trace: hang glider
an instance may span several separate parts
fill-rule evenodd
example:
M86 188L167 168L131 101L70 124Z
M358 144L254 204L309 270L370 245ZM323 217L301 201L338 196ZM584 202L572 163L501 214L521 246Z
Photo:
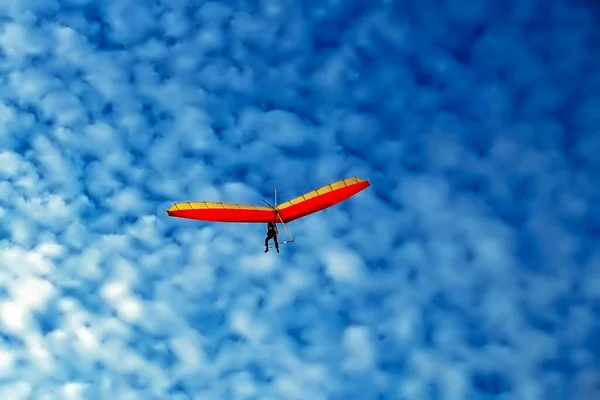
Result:
M370 186L369 181L357 177L353 177L332 183L285 202L277 205L277 189L275 189L275 202L273 206L263 200L267 206L263 206L218 202L188 202L176 203L167 210L167 214L172 217L218 222L247 223L265 223L272 221L283 224L287 231L285 224L335 205L345 200ZM288 234L293 242L293 240L288 230Z
M216 222L251 223L265 223L278 220L287 223L332 206L345 200L371 185L368 181L357 177L353 177L335 182L275 206L263 206L218 202L188 202L176 203L167 210L168 215L174 217Z

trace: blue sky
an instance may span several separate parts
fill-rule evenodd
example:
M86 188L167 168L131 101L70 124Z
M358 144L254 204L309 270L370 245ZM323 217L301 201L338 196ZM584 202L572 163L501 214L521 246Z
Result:
M272 0L256 1L4 0L0 14L0 399L259 399L263 400L378 399L591 399L600 398L600 180L600 7L594 1L312 1ZM261 203L278 186L282 201L355 174L371 181L372 187L342 204L289 225L297 241L280 253L263 254L264 225L211 224L167 218L165 211L174 201L198 200Z

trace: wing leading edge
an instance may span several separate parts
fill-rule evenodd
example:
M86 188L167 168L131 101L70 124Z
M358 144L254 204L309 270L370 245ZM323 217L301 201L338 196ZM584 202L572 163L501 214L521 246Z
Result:
M322 210L341 202L370 186L368 181L357 177L353 177L335 182L278 205L274 209L269 207L233 203L213 202L193 202L175 203L167 212L168 216L183 218L217 222L262 223L281 219L286 223Z

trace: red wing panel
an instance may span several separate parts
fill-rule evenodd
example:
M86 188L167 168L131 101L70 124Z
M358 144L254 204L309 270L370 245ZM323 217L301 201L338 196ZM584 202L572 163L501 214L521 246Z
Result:
M290 222L297 219L322 210L339 203L345 200L370 186L369 182L365 180L361 180L357 179L354 183L347 184L348 180L346 182L346 186L335 188L336 184L339 186L339 183L330 185L330 191L323 191L325 187L314 192L319 192L313 197L309 197L313 192L300 197L300 201L296 203L282 207L283 204L278 207L279 214L285 223ZM303 200L302 197L308 197Z
M179 203L172 206L167 212L169 216L183 218L207 221L220 222L255 223L266 223L274 220L275 212L271 209L267 207L263 207L247 205L242 205L227 203L210 203L200 202L198 203Z

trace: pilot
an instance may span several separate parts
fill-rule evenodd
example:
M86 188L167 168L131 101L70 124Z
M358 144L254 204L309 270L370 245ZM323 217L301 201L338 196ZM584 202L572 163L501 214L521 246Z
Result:
M265 241L265 253L269 251L268 245L268 241L272 238L274 242L278 254L279 250L277 236L279 232L277 227L275 223L273 222L268 222L267 227L267 229Z

